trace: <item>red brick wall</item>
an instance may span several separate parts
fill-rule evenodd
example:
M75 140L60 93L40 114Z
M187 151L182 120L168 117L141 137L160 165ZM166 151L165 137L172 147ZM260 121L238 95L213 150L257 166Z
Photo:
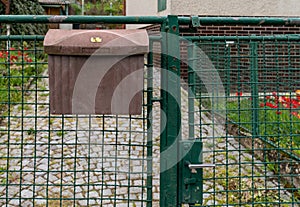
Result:
M259 86L260 90L289 91L297 89L300 76L300 42L295 42L289 43L285 42L281 42L275 47L271 41L267 43L259 44L258 49L259 61L259 82L262 82ZM265 36L291 34L300 34L300 27L292 26L230 26L226 25L220 26L210 25L212 26L200 26L195 33L187 32L187 26L181 26L181 35L186 36L241 36L260 35ZM249 83L250 79L250 58L249 45L245 44L246 45L241 44L238 52L237 46L231 47L230 57L237 56L237 52L241 56L245 56L245 58L240 58L238 64L236 59L232 58L230 65L230 75L230 90L242 90L249 91L250 89ZM187 65L185 64L187 61L187 46L181 43L181 70L181 76L184 81L187 82ZM146 28L149 32L149 34L155 34L160 32L160 25L153 25ZM156 67L160 67L160 55L156 54L154 64ZM222 68L222 64L226 64L220 58L215 61L212 57L212 62L218 61L219 67ZM211 48L208 48L207 54L213 56L215 51ZM156 50L159 50L159 44L155 45ZM222 75L223 70L220 74L221 78L223 79ZM236 69L239 63L239 71Z

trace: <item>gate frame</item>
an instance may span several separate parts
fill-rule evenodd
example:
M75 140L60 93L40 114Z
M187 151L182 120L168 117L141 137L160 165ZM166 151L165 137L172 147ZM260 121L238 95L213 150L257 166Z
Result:
M168 56L162 55L162 68L168 70L161 73L162 87L167 89L178 95L180 101L180 84L169 79L169 73L174 73L180 77L180 46L179 41L174 42L173 36L179 36L179 25L191 25L195 18L185 17L180 17L172 15L160 17L154 16L143 16L139 17L131 16L64 16L34 15L0 15L0 23L84 23L99 23L138 24L162 24L162 31L167 34L162 36L162 48L163 54L168 54ZM170 146L178 135L181 141L181 135L180 127L181 123L180 108L180 103L177 103L172 95L161 89L161 109L165 111L167 123L165 130L161 133L161 151ZM230 17L197 17L201 25L251 25L259 26L260 25L287 25L300 26L300 18L270 18L242 17L238 18ZM177 164L168 170L160 174L161 178L160 183L160 206L181 206L179 195L180 193L179 184L179 178L180 170ZM148 96L148 110L152 111L153 96L152 91ZM152 187L152 182L151 187L147 186L148 190L147 195L151 197ZM151 183L152 177L148 175L147 185ZM149 114L147 122L149 127L151 117ZM153 142L148 138L148 146ZM161 166L166 166L166 162L161 162ZM152 135L152 131L148 131L148 135ZM179 152L179 147L177 142L177 152ZM197 37L193 38L186 38L197 40ZM255 52L255 46L253 46L253 52ZM256 93L256 87L252 90ZM148 89L152 87L149 83ZM174 59L175 56L179 58Z

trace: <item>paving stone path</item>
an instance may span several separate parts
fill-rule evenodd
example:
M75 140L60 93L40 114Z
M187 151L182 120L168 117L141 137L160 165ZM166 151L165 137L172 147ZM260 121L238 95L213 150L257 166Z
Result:
M11 206L47 206L59 206L62 201L62 206L74 206L74 199L76 206L122 206L145 206L146 194L146 151L145 120L139 119L134 119L97 116L89 117L80 116L76 117L68 116L63 117L57 116L50 116L48 107L49 97L47 92L32 93L24 101L29 104L23 106L17 105L13 106L10 113L11 117L2 121L1 128L8 131L0 135L0 168L9 172L0 174L0 182L7 185L0 186L0 206L7 204ZM227 172L232 176L246 176L239 182L246 185L241 187L247 189L253 187L258 188L267 186L276 190L278 186L277 180L265 180L261 177L251 178L253 171L260 173L258 169L265 170L262 166L244 165L238 165L239 161L245 163L250 160L255 163L255 158L250 154L246 153L240 154L244 149L234 138L222 139L216 139L225 135L224 127L220 126L211 127L212 119L202 114L201 122L206 124L201 127L204 140L204 162L222 164L214 169L207 169L204 173L205 178L219 177L225 178L220 181L207 179L204 183L204 201L205 205L224 204L232 198L227 198L225 193L211 193L224 190L224 182ZM159 115L159 105L155 103L153 115L154 119L153 126L154 133L153 140L153 206L158 206L159 194L159 134L160 128ZM188 137L187 127L187 93L182 89L183 137ZM46 78L38 84L38 88L49 88ZM236 179L227 180L227 187L234 189ZM287 191L281 195L285 200L291 196ZM155 78L156 87L158 85L159 79L156 73ZM195 114L195 119L200 121L199 114ZM195 131L196 135L200 133L200 126ZM253 196L245 193L240 196ZM226 154L226 150L231 152Z

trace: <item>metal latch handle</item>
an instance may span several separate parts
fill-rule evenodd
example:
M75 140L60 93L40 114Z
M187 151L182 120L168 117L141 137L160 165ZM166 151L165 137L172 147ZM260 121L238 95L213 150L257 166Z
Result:
M189 169L192 169L190 170L194 169L209 168L214 168L215 166L215 164L210 164L204 163L206 164L188 164Z
M195 173L193 174L197 173L197 169L208 168L214 168L215 166L215 164L210 164L206 163L202 164L191 164L190 162L186 162L186 166L191 170L191 173Z

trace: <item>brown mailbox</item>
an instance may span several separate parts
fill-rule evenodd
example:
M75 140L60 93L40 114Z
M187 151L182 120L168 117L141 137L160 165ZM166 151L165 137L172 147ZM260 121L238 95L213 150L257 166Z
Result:
M149 40L146 30L58 30L54 29L47 32L44 42L45 51L48 55L50 95L50 109L52 114L127 114L136 115L142 113L144 55L149 51Z

